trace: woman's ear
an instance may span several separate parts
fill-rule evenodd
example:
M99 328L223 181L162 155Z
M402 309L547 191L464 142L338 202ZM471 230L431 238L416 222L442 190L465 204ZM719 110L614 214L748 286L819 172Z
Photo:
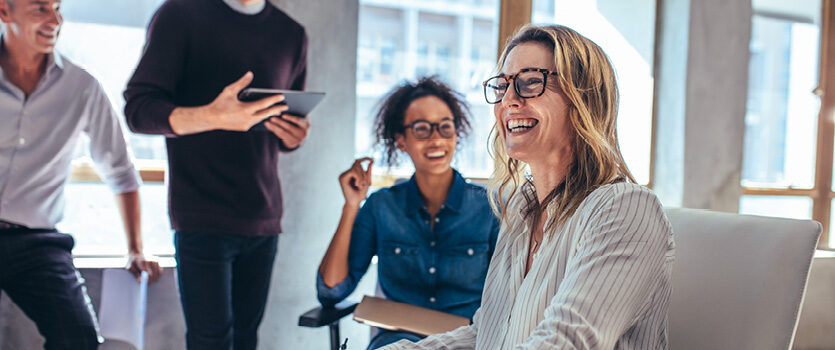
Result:
M402 133L399 133L395 134L395 142L396 146L400 151L404 151L405 153L405 138L403 134Z

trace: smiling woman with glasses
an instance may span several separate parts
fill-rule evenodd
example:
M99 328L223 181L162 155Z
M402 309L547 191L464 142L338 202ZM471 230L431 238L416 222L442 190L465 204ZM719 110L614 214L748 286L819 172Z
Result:
M374 255L379 256L378 283L386 298L470 318L479 307L487 268L498 236L498 222L491 210L485 189L468 183L450 166L459 141L469 129L469 110L461 96L436 78L431 77L396 87L380 104L376 122L377 142L384 146L384 162L393 166L401 152L408 155L416 171L410 180L376 192L365 200L371 181L372 158L358 159L339 179L345 200L340 223L319 268L317 287L319 301L326 306L333 305L349 295L367 270ZM419 340L419 336L410 333L381 330L371 341L370 350L402 339Z
M500 55L497 75L483 83L486 100L493 105L495 122L491 136L495 163L489 186L491 203L501 222L501 231L487 275L482 303L471 325L426 338L417 344L401 341L385 349L667 349L667 313L671 291L670 277L674 253L671 227L654 192L636 184L619 150L617 132L618 90L611 62L599 46L566 26L525 26L514 37Z

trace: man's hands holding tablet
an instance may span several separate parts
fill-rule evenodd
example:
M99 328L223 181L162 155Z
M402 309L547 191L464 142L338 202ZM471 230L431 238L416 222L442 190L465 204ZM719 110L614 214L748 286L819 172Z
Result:
M252 82L253 76L252 72L247 72L238 80L225 87L215 99L207 105L195 107L178 107L174 109L169 117L169 123L174 133L178 135L186 135L215 130L242 131L247 131L260 122L265 121L264 126L281 140L285 147L291 149L298 147L307 136L310 124L306 119L297 115L291 115L286 113L289 107L282 103L285 99L284 94L274 94L252 101L241 101L238 94Z
M282 114L282 115L269 118L264 124L266 128L280 139L286 148L290 149L294 149L300 146L303 141L307 136L310 124L307 118L297 116L289 114Z

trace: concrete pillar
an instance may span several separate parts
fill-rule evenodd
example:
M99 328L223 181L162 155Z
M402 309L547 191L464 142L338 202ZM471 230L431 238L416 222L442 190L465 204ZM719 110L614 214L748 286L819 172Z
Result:
M749 48L752 8L749 0L718 0L688 1L660 0L659 5L658 49L656 65L656 123L654 147L655 151L653 186L665 205L709 209L737 213L741 189L740 182L742 163L745 107L747 95Z
M355 143L356 65L358 22L358 1L309 0L305 1L283 0L270 0L276 5L305 26L309 39L307 89L313 91L325 91L328 95L310 116L311 132L303 147L297 151L281 157L280 171L285 208L282 224L284 231L279 240L279 253L275 264L270 295L265 317L260 329L260 349L324 349L329 345L327 329L305 329L297 326L298 316L303 312L318 305L315 292L315 272L337 225L343 201L337 178L353 161ZM360 346L352 342L354 348ZM367 334L367 327L362 331Z

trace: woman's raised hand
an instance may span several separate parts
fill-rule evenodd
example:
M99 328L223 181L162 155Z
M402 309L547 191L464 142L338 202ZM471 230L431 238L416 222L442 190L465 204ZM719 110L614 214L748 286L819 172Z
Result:
M356 159L351 167L339 176L339 182L347 205L359 207L360 203L365 199L372 180L371 171L373 163L373 159L369 157ZM361 163L368 162L367 169L364 170Z

